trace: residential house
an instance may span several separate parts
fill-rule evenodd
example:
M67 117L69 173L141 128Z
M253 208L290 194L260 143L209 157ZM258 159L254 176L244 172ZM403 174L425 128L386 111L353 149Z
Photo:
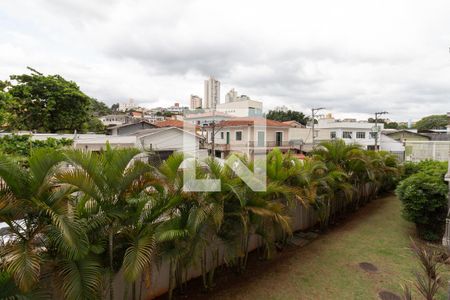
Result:
M306 126L296 121L284 121L283 124L289 125L289 141L292 146L298 148L302 152L310 152L312 149L312 128L306 128Z
M428 141L432 138L426 135L409 130L403 130L395 130L388 132L384 132L384 134L394 139L395 140L402 142L411 141Z
M107 127L121 125L129 122L131 118L128 115L124 114L115 114L111 115L108 115L100 117L99 119L102 123L103 125Z
M137 147L147 152L157 153L161 159L165 159L171 154L175 152L182 152L188 156L195 156L201 158L208 156L206 150L201 150L201 145L202 137L196 134L192 131L188 129L185 130L178 127L163 127L161 128L155 128L141 131L136 134Z
M277 147L285 152L294 148L289 143L289 130L290 126L281 122L265 119L258 116L253 118L235 118L221 121L216 124L212 124L205 128L206 132L206 146L210 154L214 150L215 157L225 158L232 153L239 153L247 155L249 157L253 157L257 155L264 154Z
M399 158L403 158L404 147L402 142L396 140L384 134L384 123L376 124L365 121L358 121L354 119L335 120L330 113L324 118L318 120L318 123L315 127L315 136L317 142L336 139L342 139L348 144L357 144L368 150L375 149L375 144L377 141L377 149L387 151L396 154Z
M143 130L154 128L158 127L157 126L145 120L141 120L140 122L124 124L108 128L107 131L109 135L131 135Z
M370 123L366 121L357 121L353 119L339 120L334 119L330 113L324 118L319 119L314 132L317 141L320 141L336 139L342 139L348 144L358 144L362 146L366 149L374 149L375 145L376 129L379 133L383 130L384 126L382 123L377 125L378 129L376 128L374 123Z

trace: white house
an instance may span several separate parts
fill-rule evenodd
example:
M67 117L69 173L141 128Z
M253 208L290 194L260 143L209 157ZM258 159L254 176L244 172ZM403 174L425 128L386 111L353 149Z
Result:
M114 115L108 115L100 117L99 119L105 127L106 126L115 126L124 124L128 122L130 118L130 116L123 114L116 115L118 114Z
M375 149L375 142L379 150L388 151L396 155L402 160L404 156L404 147L403 143L383 134L384 127L384 123L377 124L376 128L374 123L370 123L366 121L357 121L354 119L336 120L330 114L323 118L318 120L318 123L315 127L315 133L316 141L318 142L326 140L341 139L348 144L357 144L368 150ZM374 139L377 135L379 140Z
M210 153L213 149L213 130L214 132L214 154L216 157L225 158L232 153L241 153L251 157L260 154L266 153L274 148L278 148L284 152L292 149L289 140L289 130L290 126L281 122L256 117L254 118L235 118L221 121L213 126L206 127L206 136L207 148Z
M315 126L317 141L337 139L342 139L349 144L358 144L362 146L366 149L374 149L375 143L376 132L380 133L384 128L384 124L378 124L378 129L376 128L374 123L370 123L366 121L346 120L341 121L334 119L330 114L325 117L318 120L318 124ZM378 144L380 141L379 137Z

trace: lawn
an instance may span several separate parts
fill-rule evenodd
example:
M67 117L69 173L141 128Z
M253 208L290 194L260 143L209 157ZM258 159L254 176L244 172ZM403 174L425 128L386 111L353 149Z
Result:
M411 236L414 236L414 226L400 217L401 203L395 196L389 196L373 201L341 223L302 248L292 246L280 253L272 261L258 261L255 257L250 261L248 270L244 275L226 274L219 275L216 289L206 295L192 289L185 297L195 299L310 299L379 299L377 295L380 290L387 290L401 295L400 284L413 279L412 271L418 267L409 248ZM375 272L368 272L359 267L360 262L370 262L379 269ZM438 299L446 299L444 287Z

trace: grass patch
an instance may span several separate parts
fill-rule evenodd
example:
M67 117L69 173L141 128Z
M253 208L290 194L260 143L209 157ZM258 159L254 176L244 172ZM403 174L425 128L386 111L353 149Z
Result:
M233 279L224 281L219 278L216 291L202 296L207 298L224 299L378 299L378 293L383 290L393 292L401 296L402 292L400 285L413 278L412 270L419 268L410 249L410 238L415 236L414 225L402 219L401 214L401 202L394 196L388 196L374 201L364 207L338 226L327 233L320 236L310 244L302 248L293 247L282 252L276 256L274 260L267 262L253 262L246 273ZM362 262L369 262L377 267L377 272L366 272L358 266ZM439 293L438 299L446 299L446 286ZM444 281L449 280L448 275Z

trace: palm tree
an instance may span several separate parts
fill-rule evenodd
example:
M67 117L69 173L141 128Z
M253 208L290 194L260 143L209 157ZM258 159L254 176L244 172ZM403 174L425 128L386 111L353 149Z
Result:
M57 176L60 181L76 189L79 193L79 201L78 206L83 213L87 223L92 224L89 230L97 236L91 240L97 244L98 252L102 252L102 241L107 239L107 247L106 251L108 255L109 287L109 296L111 300L114 298L113 279L118 267L114 265L115 257L115 240L118 234L123 229L122 223L126 222L129 216L127 212L128 200L133 195L137 195L148 187L154 179L150 176L152 168L147 164L135 158L141 152L136 149L112 149L108 144L105 151L99 153L85 152L77 150L67 151L65 155L67 160L74 165L73 169L62 173ZM144 229L136 240L131 244L131 248L125 249L126 257L123 261L125 265L125 277L130 280L136 280L137 277L150 262L151 256L148 255L153 247L153 239L147 235ZM119 257L115 260L121 262L123 258ZM118 247L124 246L119 243Z
M97 293L98 285L98 266L88 258L89 246L88 241L83 224L79 218L70 197L73 191L70 187L60 185L55 179L55 174L64 158L61 152L47 149L41 149L33 152L29 160L29 167L25 168L20 166L13 160L0 153L0 177L2 182L0 190L0 222L5 222L8 226L10 238L6 245L1 249L1 264L5 266L6 271L11 274L20 290L25 293L34 289L39 281L43 270L47 270L47 266L55 265L56 279L61 287L63 295L67 298L92 298ZM53 262L49 265L43 265L44 260ZM73 284L77 284L76 290Z

